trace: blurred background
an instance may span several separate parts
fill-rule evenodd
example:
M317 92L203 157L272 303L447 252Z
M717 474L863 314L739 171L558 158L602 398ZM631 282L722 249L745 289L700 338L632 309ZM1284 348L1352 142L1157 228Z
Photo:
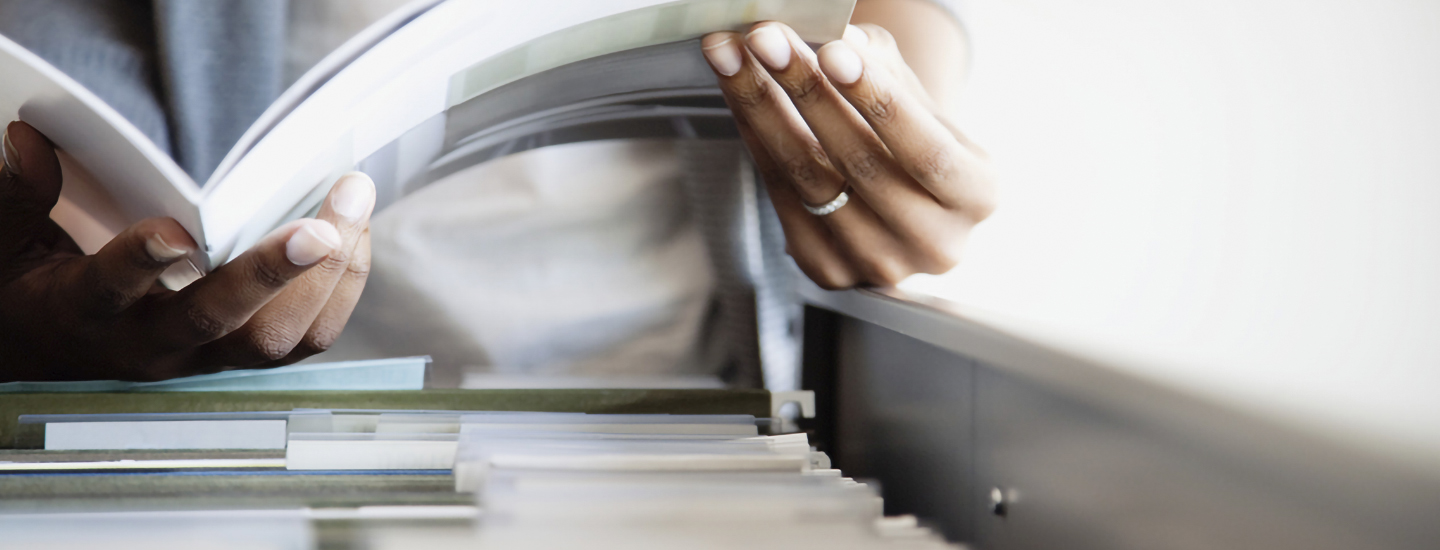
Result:
M961 267L944 276L912 278L904 288L956 301L973 315L1025 334L1114 359L1112 364L1154 380L1186 387L1218 400L1411 456L1440 451L1440 184L1440 3L1421 1L1184 0L1161 2L1122 0L973 0L964 13L975 51L961 126L993 155L1001 174L1001 209L974 234Z

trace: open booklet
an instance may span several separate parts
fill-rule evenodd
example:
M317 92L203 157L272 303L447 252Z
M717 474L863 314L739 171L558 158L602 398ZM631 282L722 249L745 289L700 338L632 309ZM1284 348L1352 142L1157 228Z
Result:
M696 40L710 31L739 30L764 19L787 22L806 41L822 42L840 38L855 0L531 0L526 2L416 0L366 29L314 67L279 98L241 138L207 182L198 184L132 125L82 86L13 42L0 36L0 113L29 122L59 146L66 169L65 193L99 197L112 206L111 217L127 223L157 215L177 219L202 247L186 268L205 272L232 259L281 223L312 214L339 175L359 167L376 180L378 209L419 188L485 160L531 148L567 142L634 137L734 137L734 130Z

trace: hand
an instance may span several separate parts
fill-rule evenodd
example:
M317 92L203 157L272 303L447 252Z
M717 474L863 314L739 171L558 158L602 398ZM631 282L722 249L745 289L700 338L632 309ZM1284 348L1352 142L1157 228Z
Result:
M335 340L353 310L365 282L369 265L369 219L376 191L368 177L359 174L343 177L327 198L318 219L299 220L279 228L241 256L179 291L166 290L156 282L165 269L196 249L196 243L174 219L145 219L122 232L95 254L87 256L48 215L58 200L61 186L60 166L52 144L29 124L13 122L6 129L4 139L5 170L0 175L0 381L113 379L147 381L220 371L229 368L265 368L291 363L326 349Z
M704 37L702 45L747 146L764 179L787 238L787 250L801 269L822 288L839 289L863 285L892 286L914 273L944 273L956 265L969 229L990 215L994 207L992 178L985 154L945 121L900 54L891 35L877 25L848 26L843 39L822 46L816 54L787 26L772 21L756 24L749 34L717 33ZM827 215L812 215L803 205L820 206L830 203L846 192L849 202Z

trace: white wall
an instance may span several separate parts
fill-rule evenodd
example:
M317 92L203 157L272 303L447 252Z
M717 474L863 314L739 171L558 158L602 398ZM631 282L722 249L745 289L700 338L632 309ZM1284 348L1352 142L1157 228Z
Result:
M905 288L939 295L996 315L1011 327L1072 340L1082 346L1141 359L1124 368L1285 419L1408 454L1440 456L1440 1L1156 0L970 0L967 17L976 51L963 125L993 155L1002 174L1001 210L975 233L962 266L946 276L914 278Z

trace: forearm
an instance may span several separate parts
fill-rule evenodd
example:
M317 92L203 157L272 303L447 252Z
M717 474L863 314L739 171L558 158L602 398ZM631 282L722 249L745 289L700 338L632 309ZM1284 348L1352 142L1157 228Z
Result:
M852 17L852 23L869 23L881 26L893 34L901 55L944 114L949 114L959 103L959 95L968 70L968 43L963 29L949 12L929 0L859 0Z

